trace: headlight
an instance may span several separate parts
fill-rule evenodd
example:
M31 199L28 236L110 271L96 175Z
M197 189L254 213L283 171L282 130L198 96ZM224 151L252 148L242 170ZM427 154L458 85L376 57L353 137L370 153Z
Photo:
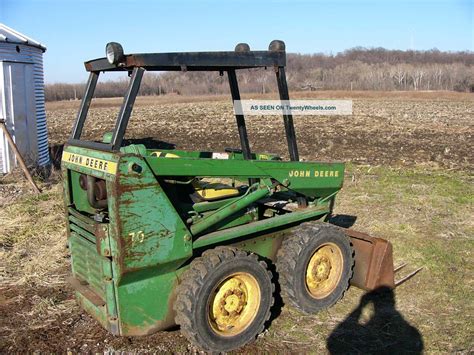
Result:
M238 43L235 48L235 52L249 52L250 50L250 48L248 44L246 43Z
M115 42L111 42L106 45L106 55L107 61L111 64L117 64L123 62L125 58L122 46L119 43Z

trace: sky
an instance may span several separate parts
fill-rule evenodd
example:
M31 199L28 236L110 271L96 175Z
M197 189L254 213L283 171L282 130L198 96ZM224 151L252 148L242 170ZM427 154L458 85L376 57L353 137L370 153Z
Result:
M473 22L474 0L442 0L389 1L379 0L351 1L329 0L323 1L295 0L261 1L253 0L157 1L105 0L99 1L39 0L35 1L15 0L0 0L0 22L44 44L47 48L44 58L46 83L67 82L84 82L88 78L83 65L84 61L104 56L106 42L116 41L123 45L125 53L232 50L237 43L246 42L255 50L267 49L272 39L285 40L287 52L306 53L335 53L358 46L408 50L406 49L426 50L435 48L447 51L474 51L474 27Z

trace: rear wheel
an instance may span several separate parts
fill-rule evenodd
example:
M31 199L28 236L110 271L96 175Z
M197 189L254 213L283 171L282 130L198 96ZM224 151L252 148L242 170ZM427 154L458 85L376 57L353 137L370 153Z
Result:
M258 334L264 330L264 325L270 316L270 309L273 304L273 296L274 286L271 281L271 275L264 261L259 261L255 254L250 254L235 248L223 247L205 251L202 256L192 262L189 270L184 273L181 284L177 287L177 298L174 308L176 312L176 323L181 326L181 330L188 340L199 348L208 351L229 351L242 346L255 339Z
M292 235L285 238L277 256L277 268L284 301L290 304L305 313L311 314L331 306L341 298L349 285L349 281L352 275L353 259L353 253L349 238L337 227L322 223L305 223L295 229Z

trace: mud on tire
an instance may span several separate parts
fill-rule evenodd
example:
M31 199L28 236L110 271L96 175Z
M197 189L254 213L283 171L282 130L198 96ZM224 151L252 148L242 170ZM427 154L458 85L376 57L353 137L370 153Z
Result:
M264 329L265 323L270 319L270 309L273 304L274 285L271 280L272 275L264 261L259 261L257 256L235 248L227 247L218 247L204 252L201 257L194 259L189 268L182 276L182 281L177 288L177 297L174 307L176 314L175 321L179 325L184 336L194 345L206 351L222 352L238 348L254 340Z

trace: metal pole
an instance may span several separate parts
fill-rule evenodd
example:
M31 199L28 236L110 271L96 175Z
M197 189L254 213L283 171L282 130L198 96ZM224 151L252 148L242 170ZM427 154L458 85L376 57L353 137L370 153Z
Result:
M242 150L244 159L249 160L251 159L251 153L248 138L245 121L245 116L237 114L235 116L236 118L240 140ZM230 87L232 98L235 106L235 101L240 101L240 96L236 74L235 69L227 70Z
M145 69L140 67L135 67L133 70L129 86L126 93L125 98L120 111L112 139L112 150L118 150L122 143L124 135L132 110L134 103L140 87L141 80L143 76Z
M28 170L23 158L16 145L12 137L6 127L4 119L0 119L0 127L3 132L4 132L8 142L14 153L22 169L28 180L32 186L36 194L40 194L42 192L41 191L36 184L33 179L29 171Z
M85 93L83 98L81 104L74 126L73 131L71 135L71 139L80 139L86 117L92 100L96 85L98 80L99 74L98 72L91 72L87 83Z
M295 131L293 122L293 118L291 114L283 114L284 123L289 152L290 160L295 161L299 161L299 156L298 151ZM280 99L282 103L289 100L289 96L284 67L277 67L276 74L279 92Z
M285 129L289 152L291 162L292 161L299 161L299 156L295 131L294 127L293 118L291 113L288 114L284 113L283 116ZM276 74L280 99L283 105L283 101L289 101L289 95L285 72L284 67L277 67ZM297 199L298 206L303 208L307 206L307 199L303 196L298 196Z

